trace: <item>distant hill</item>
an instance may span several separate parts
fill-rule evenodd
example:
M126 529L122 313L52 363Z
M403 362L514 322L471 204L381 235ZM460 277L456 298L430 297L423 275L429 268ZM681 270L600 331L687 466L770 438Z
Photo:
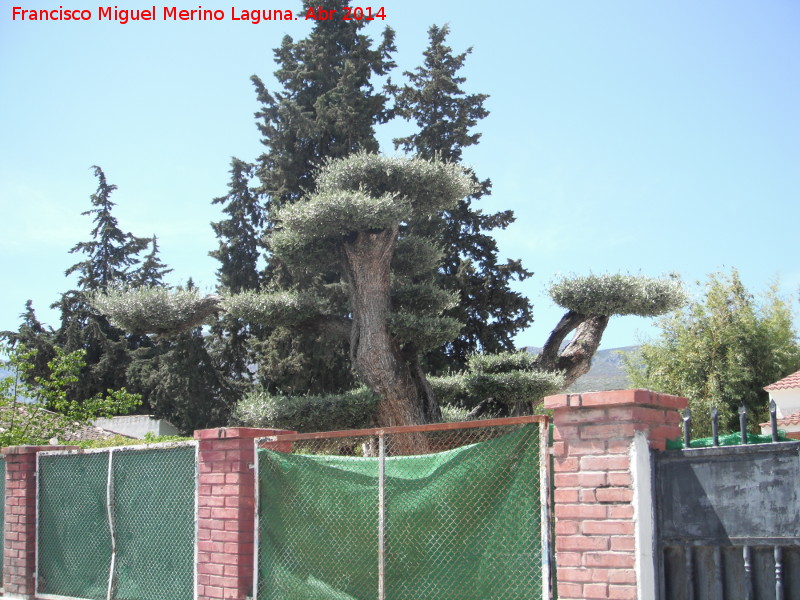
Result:
M598 351L592 359L592 365L588 373L577 379L566 391L572 393L621 389L626 389L630 387L628 378L622 367L622 359L620 352L625 353L636 351L640 346L629 346ZM542 348L532 347L525 347L528 352L538 354Z

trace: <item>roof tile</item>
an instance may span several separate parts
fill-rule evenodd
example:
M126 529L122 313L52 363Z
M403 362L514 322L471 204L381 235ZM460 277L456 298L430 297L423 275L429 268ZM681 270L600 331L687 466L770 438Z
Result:
M776 382L769 385L764 388L767 391L796 388L800 389L800 371L798 371Z

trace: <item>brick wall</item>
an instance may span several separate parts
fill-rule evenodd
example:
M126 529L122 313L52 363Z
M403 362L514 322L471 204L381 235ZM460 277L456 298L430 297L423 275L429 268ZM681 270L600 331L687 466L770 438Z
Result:
M649 491L649 449L664 450L666 440L680 437L678 409L686 407L687 399L638 390L550 396L545 399L545 407L554 410L554 457L556 570L560 600L592 600L596 599L643 600L651 595L647 588L652 587L652 529L646 530L651 520L652 502Z
M194 432L199 444L198 521L198 600L243 600L252 594L255 558L254 549L255 505L254 438L292 432L281 430L246 428L219 428ZM291 444L281 443L266 446L279 451L291 452Z
M36 477L36 455L41 451L72 449L75 446L17 446L3 449L6 464L5 483L5 520L4 527L3 576L4 598L17 599L34 599L35 585L36 517L36 500L37 496Z

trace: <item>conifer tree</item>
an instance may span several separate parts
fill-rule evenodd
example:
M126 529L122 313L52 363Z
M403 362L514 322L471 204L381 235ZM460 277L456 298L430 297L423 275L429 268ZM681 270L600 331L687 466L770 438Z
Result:
M393 29L387 27L383 30L381 42L375 48L372 41L363 31L367 21L331 19L316 21L309 36L296 42L289 36L284 37L281 46L274 51L278 69L274 74L283 90L270 92L259 77L252 77L261 106L256 115L265 150L257 162L257 174L261 182L260 190L268 210L293 202L315 189L314 174L323 159L345 157L359 150L374 152L378 150L374 127L390 118L387 95L374 90L373 77L386 75L395 65L390 56L395 50ZM330 0L325 8L342 14L347 0ZM316 6L312 0L303 0L303 11Z
M134 287L149 286L159 286L164 285L164 276L173 271L160 260L157 236L153 235L150 239L151 251L147 254L139 267L134 273L130 281Z
M217 272L220 287L234 293L247 290L257 290L260 286L260 279L258 271L258 261L262 246L261 239L265 215L257 191L251 188L250 181L252 179L254 166L236 158L231 159L229 190L225 196L215 198L212 203L222 205L227 218L211 224L219 243L218 249L208 253L220 262Z
M78 272L78 288L83 291L106 290L112 283L122 283L128 280L129 268L139 263L138 254L148 246L149 239L134 236L119 229L117 220L112 214L112 209L115 204L110 198L113 191L117 189L116 185L109 184L103 171L100 167L93 165L92 169L98 180L98 189L90 198L93 208L81 213L86 216L93 215L94 228L91 233L92 239L87 242L79 242L69 252L86 254L86 259L73 265L66 270L65 276Z
M234 157L231 161L229 189L227 195L213 199L212 203L222 205L227 218L211 224L219 243L218 249L208 254L220 262L217 272L219 290L234 293L259 289L261 277L258 267L265 214L258 192L250 186L255 166ZM225 370L230 381L245 389L251 378L250 366L256 361L248 341L254 336L265 335L256 325L244 323L227 315L223 315L211 326L210 351Z
M287 35L275 52L276 70L274 74L281 88L271 92L258 76L251 77L261 106L256 114L257 124L265 150L255 163L259 198L264 208L263 223L266 233L274 226L273 211L281 206L292 203L314 190L314 173L324 159L344 157L360 150L375 152L378 148L374 127L390 119L389 97L375 89L374 78L384 76L395 66L390 55L395 51L393 31L386 26L377 45L365 34L366 21L331 19L315 22L312 32L306 38L296 41ZM297 393L317 393L343 391L353 387L354 380L347 354L347 344L325 332L307 329L291 331L284 327L265 327L256 332L251 347L255 350L260 382L270 390ZM340 273L315 273L311 278L296 271L290 272L279 259L262 246L267 262L259 281L266 289L276 291L317 284L341 285ZM250 280L249 246L243 244L230 249L242 260L243 270L237 277ZM331 0L325 7L342 15L346 0ZM311 0L303 0L303 11L316 6ZM242 333L229 326L231 340Z
M491 192L491 180L480 181L473 173L477 190L441 214L438 218L414 222L411 227L416 230L425 229L427 235L434 235L441 240L445 252L440 271L443 285L459 293L461 299L447 314L465 324L459 336L428 356L428 368L437 371L463 369L470 355L480 351L492 353L513 350L513 336L532 321L530 301L508 287L511 281L524 279L531 274L517 261L498 262L496 240L488 233L495 229L503 229L515 220L511 210L486 215L472 205ZM394 140L395 147L429 159L436 157L446 161L461 162L464 149L477 144L481 136L472 129L489 113L484 107L487 94L467 94L461 87L467 80L459 74L471 49L457 55L445 44L450 28L433 26L428 30L429 46L425 52L423 65L405 74L409 83L401 87L391 86L396 99L396 110L398 115L417 124L418 132Z
M60 311L60 323L54 335L54 344L68 353L81 349L85 350L85 365L81 370L78 380L69 392L71 401L92 397L107 390L125 387L127 383L126 371L131 359L129 351L141 344L150 344L145 336L129 337L120 329L111 325L106 317L94 311L87 301L87 293L107 290L114 286L129 285L134 283L136 265L141 261L139 255L151 240L122 231L112 210L115 205L110 196L118 187L109 183L103 170L95 165L92 169L98 181L97 191L89 197L93 207L81 214L93 217L94 226L89 241L77 243L69 252L83 254L85 258L66 269L65 275L78 274L77 288L65 292L52 307Z
M193 430L223 425L227 422L237 396L234 379L230 378L229 367L210 351L215 345L209 343L210 336L204 335L201 327L192 327L174 336L157 336L151 345L134 350L126 375L133 388L139 390L147 400L148 409L154 416L168 420L186 434L190 434ZM197 292L191 277L184 287L177 291ZM168 293L167 287L143 288L145 292ZM143 336L141 331L129 334Z

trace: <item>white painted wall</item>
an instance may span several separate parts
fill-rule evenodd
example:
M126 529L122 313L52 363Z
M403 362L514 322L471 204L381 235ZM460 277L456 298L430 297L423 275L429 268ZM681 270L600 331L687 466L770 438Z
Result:
M629 451L630 463L634 494L633 500L636 548L636 559L635 568L637 579L637 600L656 600L656 579L654 555L655 548L654 501L652 493L651 454L646 433L641 431L637 431Z
M782 418L787 417L799 411L800 411L800 388L788 388L769 391L769 395L770 399L775 401L777 406L777 414L778 418Z

